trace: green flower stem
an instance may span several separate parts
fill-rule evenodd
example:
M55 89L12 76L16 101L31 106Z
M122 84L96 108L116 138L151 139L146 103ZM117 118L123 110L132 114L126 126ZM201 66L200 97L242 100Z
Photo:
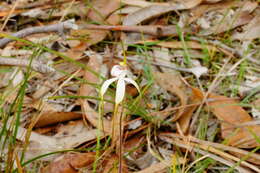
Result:
M96 151L95 160L93 164L93 171L91 172L96 173L96 171L100 155L101 145L100 141L101 139L101 131L103 131L104 127L103 128L102 118L104 103L104 99L102 95L101 97L101 101L99 105L99 112L98 125L97 136L97 140Z
M118 154L119 158L119 165L118 172L121 173L122 173L122 117L123 109L122 107L122 111L119 115L119 104L115 104L113 119L112 132L112 145L115 145L116 147L116 153ZM119 142L118 144L118 139L116 134L119 130Z

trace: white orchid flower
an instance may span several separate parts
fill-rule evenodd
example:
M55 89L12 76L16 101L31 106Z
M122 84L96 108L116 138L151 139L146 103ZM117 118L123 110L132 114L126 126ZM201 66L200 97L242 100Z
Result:
M130 83L134 85L137 89L139 93L140 91L138 84L132 79L127 77L129 73L126 68L126 67L120 65L116 65L112 67L111 74L114 78L109 79L105 81L101 87L101 88L100 92L102 99L104 95L108 88L113 82L117 81L116 89L115 104L117 105L123 101L125 93L125 89L126 83Z

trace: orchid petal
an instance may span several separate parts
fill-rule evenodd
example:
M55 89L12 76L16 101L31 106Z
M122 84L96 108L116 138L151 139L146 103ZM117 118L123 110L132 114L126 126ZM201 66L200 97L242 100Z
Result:
M125 83L124 78L120 78L117 83L116 92L115 104L118 104L122 102L124 98L125 92Z
M103 97L108 88L111 84L117 80L119 79L117 78L112 78L108 80L107 80L103 83L101 87L100 92L101 97Z
M140 94L140 89L138 85L133 79L129 78L124 78L125 81L134 85L137 89Z
M120 65L114 65L111 70L111 76L118 77L123 73L127 73L124 71L126 71L125 67L124 67Z

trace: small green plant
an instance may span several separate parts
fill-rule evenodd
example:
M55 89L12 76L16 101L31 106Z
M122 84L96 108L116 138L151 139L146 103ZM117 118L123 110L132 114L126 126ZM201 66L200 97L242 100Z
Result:
M112 137L111 135L112 141L112 146L116 145L119 150L119 172L122 172L122 122L122 115L118 114L119 107L120 105L123 101L124 100L126 83L130 83L136 87L139 92L140 92L139 86L138 85L134 80L129 77L129 72L127 69L125 61L120 65L116 65L112 68L111 72L111 76L113 76L113 78L106 80L102 85L100 91L101 103L104 99L104 95L112 83L117 81L116 90L115 102L114 113L112 123ZM120 142L118 147L117 145L117 141L118 139L116 134L119 130L119 138ZM119 124L119 128L118 130L118 126Z

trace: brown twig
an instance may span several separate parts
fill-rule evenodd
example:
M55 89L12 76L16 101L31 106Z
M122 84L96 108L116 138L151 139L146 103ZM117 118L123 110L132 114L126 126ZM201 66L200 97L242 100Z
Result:
M58 32L62 34L64 30L73 29L77 29L77 25L76 24L75 25L73 20L68 20L60 23L44 26L40 26L28 28L21 30L13 34L10 35L13 37L22 38L32 34L40 33L51 32ZM0 48L4 47L7 44L13 41L13 39L7 38L2 38L4 39L0 39Z
M189 141L187 140L200 144L202 144L214 147L221 150L226 151L232 152L246 156L252 157L251 158L256 160L260 160L260 155L256 153L252 153L245 150L230 146L213 142L202 140L199 139L192 136L182 136L178 134L174 133L166 132L162 133L160 133L159 136L164 136L177 139L181 139L185 141Z
M94 25L90 24L88 25L87 25L83 28L94 30L107 30L116 31L135 32L140 33L147 34L160 37L167 36L177 36L178 34L177 30L175 25L169 25L165 26L159 25L152 25L134 26L128 26L120 25L116 26L114 25ZM191 33L193 32L189 29L187 28L182 32L187 33Z
M216 154L210 153L212 152L209 148L201 147L195 145L194 146L192 142L188 141L188 143L186 140L186 142L170 138L168 138L165 136L160 136L160 140L161 139L165 141L175 145L179 147L187 149L189 151L194 151L200 154L205 155L209 155L207 156L222 163L228 166L232 167L237 163L229 159L226 159L217 155L217 154L221 153L219 152ZM238 165L233 168L237 170L240 172L246 173L250 173L251 171ZM211 151L211 152L205 151L205 149ZM224 154L226 154L225 152ZM235 161L237 161L236 159ZM245 163L244 161L243 163Z
M6 65L15 66L28 67L30 65L30 61L29 59L25 59L11 58L0 57L0 65ZM52 68L35 60L33 60L31 64L31 68L36 71L42 73L49 73L54 72L56 71Z

